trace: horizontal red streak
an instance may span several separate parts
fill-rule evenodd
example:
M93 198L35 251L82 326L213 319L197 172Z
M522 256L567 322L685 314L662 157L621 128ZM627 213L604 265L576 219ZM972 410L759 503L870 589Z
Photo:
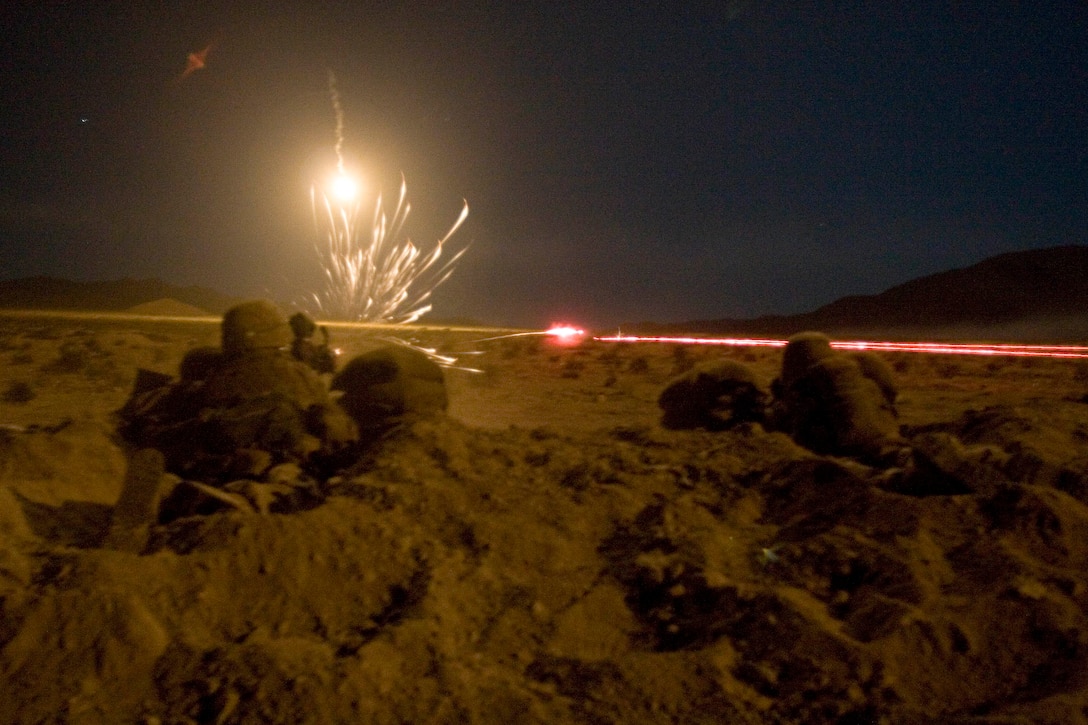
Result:
M1088 347L1068 345L1039 345L923 342L845 341L831 341L831 347L836 349L941 354L1067 358L1088 358ZM679 336L675 337L657 336L615 335L594 337L595 341L626 343L660 343L734 346L749 346L784 347L788 341L779 339L745 338L722 338Z

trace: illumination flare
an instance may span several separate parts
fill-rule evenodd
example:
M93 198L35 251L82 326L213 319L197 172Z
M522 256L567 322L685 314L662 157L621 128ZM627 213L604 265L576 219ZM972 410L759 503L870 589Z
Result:
M334 191L337 201L328 193L318 191L316 183L311 191L311 202L319 240L317 250L322 259L326 284L324 294L314 294L314 300L323 314L341 319L363 322L413 323L432 309L429 299L436 288L448 279L467 247L460 249L448 259L443 260L444 246L468 217L469 208L466 200L457 219L444 236L427 252L402 234L411 207L407 200L406 181L402 178L398 200L391 216L384 210L382 194L378 196L367 234L361 217L361 202L342 198Z
M368 229L361 217L362 205L355 180L346 172L343 156L344 120L335 74L329 69L328 88L336 122L335 150L337 175L330 186L321 188L315 182L311 188L311 204L316 233L315 248L322 262L325 280L325 291L312 295L318 309L325 316L349 321L405 324L414 322L432 309L429 301L434 290L448 279L466 249L462 248L446 260L442 249L468 216L469 207L466 200L458 218L446 234L428 251L417 246L403 234L411 207L407 200L406 180L402 177L398 201L391 215L385 213L382 194L378 195Z

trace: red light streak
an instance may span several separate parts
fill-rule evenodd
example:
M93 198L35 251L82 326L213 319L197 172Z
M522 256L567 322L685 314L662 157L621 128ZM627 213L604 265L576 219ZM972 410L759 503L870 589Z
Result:
M782 340L751 338L711 338L689 337L647 336L639 336L618 334L613 336L607 336L593 337L594 340L604 342L637 343L660 343L683 344L720 345L727 346L759 346L782 347L786 346L786 341Z
M531 336L542 336L550 339L553 343L566 346L578 345L586 335L584 330L565 324L553 324L549 329L545 330L514 333L475 340L476 343Z
M969 343L861 341L831 341L831 347L836 349L941 354L1062 358L1071 359L1088 359L1088 347L1068 345L979 344ZM641 336L617 334L617 335L594 337L594 341L628 343L660 343L735 346L785 347L787 340L754 338L711 338L687 336Z
M585 335L584 330L569 325L561 324L556 325L545 331L545 335L553 336L562 339L568 339L574 337L580 337Z
M542 333L550 338L552 343L563 346L574 346L580 344L586 334L584 330L565 324L553 324L550 328Z

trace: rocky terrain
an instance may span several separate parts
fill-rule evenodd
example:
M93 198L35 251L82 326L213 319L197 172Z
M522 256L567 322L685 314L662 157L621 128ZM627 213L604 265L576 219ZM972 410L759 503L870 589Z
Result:
M434 368L406 361L373 331L331 327L329 346L338 349L337 373L303 371L286 356L291 337L225 337L218 322L9 316L0 321L0 721L104 723L509 723L1085 723L1088 714L1088 361L889 354L867 361L825 351L817 335L788 350L584 343L564 348L538 336L481 342L484 331L428 330L416 337L479 372ZM270 380L249 394L238 381Z

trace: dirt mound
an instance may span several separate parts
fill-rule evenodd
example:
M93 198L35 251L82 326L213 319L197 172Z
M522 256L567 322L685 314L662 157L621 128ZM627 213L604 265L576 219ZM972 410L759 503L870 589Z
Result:
M209 313L201 308L170 298L163 298L157 300L141 303L129 308L127 312L134 314L158 316L179 317L206 317Z
M11 422L0 431L0 709L2 722L357 722L1088 723L1088 441L1082 368L894 357L902 440L896 455L869 463L814 452L756 422L736 422L723 430L663 428L657 401L666 385L718 354L695 349L684 359L668 348L617 354L615 348L554 349L514 339L477 358L483 374L451 378L448 414L402 420L329 472L285 461L256 478L174 481L176 489L211 490L229 505L172 509L172 516L143 518L139 546L115 546L119 525L148 501L125 493L145 473L167 480L160 450L122 450L113 431L131 380L52 368L59 347L73 344L115 362L151 360L165 379L182 364L179 384L206 384L223 358L204 328L185 327L180 340L158 334L78 337L28 327L1 340L0 354L25 376L29 362L42 367L26 417L78 405L83 417L46 426ZM782 371L782 351L737 353L761 389ZM305 505L265 505L254 492L307 482ZM349 354L366 354L381 342L358 341ZM241 384L212 387L226 397Z
M413 424L335 480L323 506L290 515L223 513L179 519L155 530L146 556L63 545L57 532L12 538L32 583L22 596L4 600L0 673L16 695L0 702L0 719L31 722L57 715L89 721L333 722L337 721L590 722L971 722L978 717L1021 717L1033 722L1083 722L1083 690L1088 684L1088 621L1085 616L1088 506L1055 487L1011 481L991 494L913 496L883 490L889 473L813 454L755 425L718 433L620 427L595 438L574 438L546 430L484 431L441 418Z

